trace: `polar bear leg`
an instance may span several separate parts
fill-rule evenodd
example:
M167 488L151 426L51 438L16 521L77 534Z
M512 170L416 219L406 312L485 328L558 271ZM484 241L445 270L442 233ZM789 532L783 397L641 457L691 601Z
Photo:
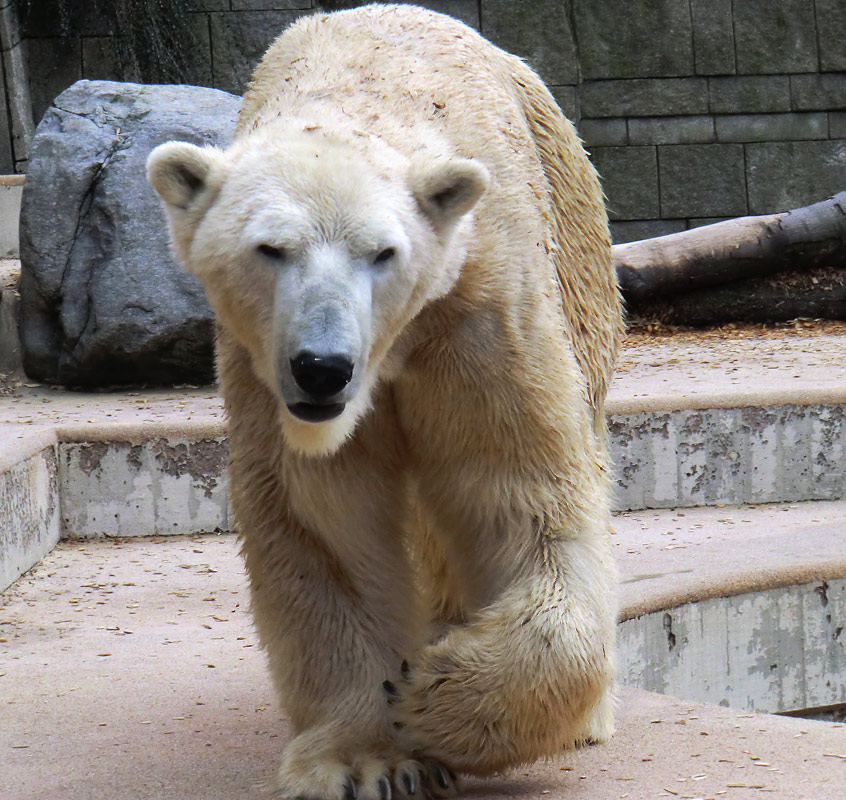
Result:
M616 699L613 691L613 687L609 685L602 695L599 701L589 714L583 728L579 733L578 738L579 743L586 744L602 744L608 742L612 737L615 730L614 715Z
M385 699L384 680L399 678L401 662L414 647L415 629L412 593L397 592L393 583L383 577L394 574L404 587L410 583L399 536L396 548L351 521L348 537L358 550L358 561L349 553L341 555L322 537L292 518L271 537L261 538L255 528L245 539L244 548L252 586L252 604L257 627L269 659L269 666L291 722L293 736L286 749L276 783L286 796L339 800L353 796L368 800L384 800L387 790L405 769L414 770L396 741Z
M442 540L433 529L432 522L419 503L415 503L413 533L410 544L413 552L413 558L418 574L418 582L421 593L421 600L429 613L431 625L430 638L442 635L445 626L465 623L464 599L465 591L460 576L456 574L453 563L447 553Z
M400 682L402 659L409 658L426 635L418 616L402 531L405 490L402 470L384 443L390 440L390 417L382 417L372 439L363 423L358 445L349 448L347 457L284 462L280 430L272 423L278 413L278 399L253 376L248 356L221 330L220 367L227 406L230 410L231 494L249 576L254 619L292 731L278 774L278 786L286 796L340 800L355 795L361 800L383 800L387 793L397 796L408 785L427 786L424 765L412 761L396 740L383 685L386 680Z
M613 662L616 610L612 601L614 576L606 542L599 537L549 540L543 543L532 574L521 577L499 598L464 626L453 629L446 637L421 651L402 690L404 694L396 709L410 747L423 749L462 772L484 775L559 752L585 739L586 732L603 740L611 733Z

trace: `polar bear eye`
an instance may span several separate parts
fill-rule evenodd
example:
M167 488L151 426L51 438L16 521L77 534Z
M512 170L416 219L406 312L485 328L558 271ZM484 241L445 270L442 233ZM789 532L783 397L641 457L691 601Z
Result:
M395 249L392 247L388 247L381 251L374 259L373 263L377 265L383 265L392 259L395 255Z
M262 244L257 247L258 252L269 259L278 260L283 260L285 257L285 253L283 249L275 247L266 244Z

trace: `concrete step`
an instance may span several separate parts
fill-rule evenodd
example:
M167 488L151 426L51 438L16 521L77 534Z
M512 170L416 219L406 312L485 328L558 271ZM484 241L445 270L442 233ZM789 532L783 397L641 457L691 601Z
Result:
M220 400L213 391L193 391L82 395L35 386L19 386L0 396L0 591L49 552L59 538L180 534L231 529L226 468L228 450Z
M634 336L626 343L609 401L611 448L617 472L617 508L710 506L729 503L844 499L846 483L846 379L839 355L846 340L846 325L806 330L662 339ZM5 452L0 480L0 518L23 517L18 508L29 508L31 534L24 536L12 526L1 527L0 584L2 588L46 553L57 537L54 516L58 509L58 534L71 537L129 536L229 529L226 471L226 434L221 401L214 390L164 390L111 393L76 393L53 387L17 383L0 389L0 451ZM45 499L37 482L21 482L21 474L35 470L51 494Z
M266 788L288 735L250 621L244 572L233 535L64 542L0 598L0 699L0 796L7 800L66 797L78 800L271 798ZM825 800L841 797L846 773L846 726L773 716L626 688L622 689L618 733L609 745L589 748L488 781L469 781L468 791L475 797L660 798L806 798ZM724 592L739 598L791 585L832 586L846 578L841 502L798 505L629 514L616 519L615 545L622 579L622 670L650 653L687 653L695 646L691 625L678 617L679 609ZM688 688L698 676L708 678L708 660L725 661L724 651L701 652L688 664ZM754 637L736 642L736 649L750 648L754 676L773 655L756 653ZM846 608L828 593L832 623L842 625ZM765 632L781 624L771 612L750 619ZM648 626L653 613L673 615L671 628ZM842 689L846 670L828 675Z
M629 685L721 706L775 712L821 709L846 704L846 501L649 511L621 514L614 520L616 554L621 567L620 679Z
M0 592L49 552L60 538L61 526L59 511L57 451L55 434L51 428L23 431L19 425L0 424Z
M757 327L655 336L632 333L622 351L608 401L611 450L617 477L616 506L620 509L632 509L845 499L846 493L846 362L842 357L846 340L846 325L839 323L798 325L773 331Z

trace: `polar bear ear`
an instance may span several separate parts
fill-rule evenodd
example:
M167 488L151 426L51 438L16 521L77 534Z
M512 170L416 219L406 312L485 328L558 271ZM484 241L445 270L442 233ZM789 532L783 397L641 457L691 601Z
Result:
M153 187L167 205L184 210L206 189L209 174L214 166L222 162L223 156L222 151L212 147L201 147L183 142L168 142L155 148L148 157L146 167L148 180Z
M486 167L477 160L453 158L444 160L425 159L413 164L409 175L410 187L420 207L438 233L445 232L475 205L489 184L489 173Z

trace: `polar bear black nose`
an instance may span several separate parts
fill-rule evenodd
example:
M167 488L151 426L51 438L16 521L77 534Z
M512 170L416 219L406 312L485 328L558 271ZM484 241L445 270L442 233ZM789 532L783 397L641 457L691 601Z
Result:
M346 357L338 355L319 355L309 351L303 351L290 361L291 372L298 386L314 400L320 401L330 399L339 393L350 381L353 375L354 365Z

